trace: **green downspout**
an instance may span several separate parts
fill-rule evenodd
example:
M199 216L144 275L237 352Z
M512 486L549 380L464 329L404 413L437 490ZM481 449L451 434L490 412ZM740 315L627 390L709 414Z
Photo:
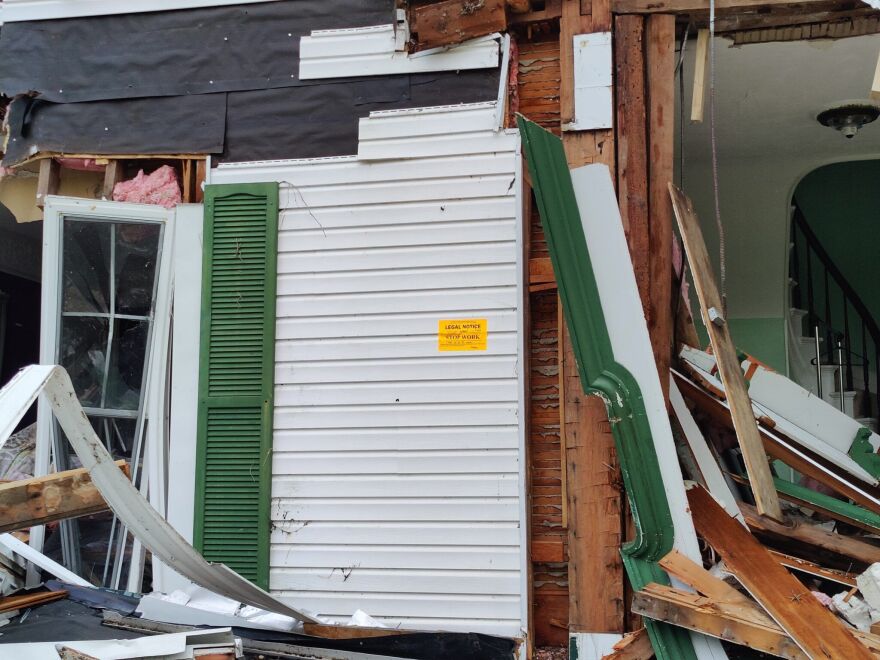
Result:
M615 361L574 193L572 182L561 140L519 115L517 120L558 287L583 389L587 393L601 396L605 402L636 530L636 538L621 548L624 565L633 588L638 590L651 582L669 584L668 576L656 563L673 548L674 528L641 391L633 375ZM645 624L658 660L695 660L696 656L688 632L680 628L646 619Z

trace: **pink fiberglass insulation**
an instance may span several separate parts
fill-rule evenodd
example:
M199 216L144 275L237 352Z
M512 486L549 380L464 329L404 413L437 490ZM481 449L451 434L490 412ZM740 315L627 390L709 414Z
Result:
M164 165L147 176L142 169L133 179L120 182L115 185L113 191L113 200L118 201L159 205L169 209L182 201L182 193L178 183L176 171L168 165Z

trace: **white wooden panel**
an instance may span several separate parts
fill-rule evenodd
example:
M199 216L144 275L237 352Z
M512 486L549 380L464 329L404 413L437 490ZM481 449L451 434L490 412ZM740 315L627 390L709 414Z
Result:
M414 314L360 315L350 315L327 318L292 318L282 319L277 322L276 333L277 340L313 338L317 335L329 338L383 337L398 334L409 336L422 335L433 335L435 339L438 327L436 313L412 313ZM494 332L516 332L518 320L514 311L480 310L450 310L449 317L471 318L476 316L487 319L488 326Z
M402 74L423 72L489 68L499 67L499 35L492 35L472 40L448 49L434 49L411 55L396 49L395 25L389 24L362 28L314 31L308 36L301 37L299 76L301 80L350 77L354 71L360 76Z
M345 430L322 429L279 429L273 434L274 451L348 451L400 449L404 448L430 450L463 449L470 447L480 447L484 449L517 448L518 444L516 424L508 427L498 426L487 427L459 426L452 428L391 428L361 429L356 435Z
M453 403L463 400L474 402L508 401L516 395L516 383L507 378L503 379L429 381L425 382L342 383L326 384L283 384L276 387L275 404L284 406L320 405L324 402L330 400L337 404Z
M386 273L400 273L401 278L408 277L412 269L446 266L466 274L474 272L463 267L487 264L506 264L511 268L516 268L516 244L512 241L501 241L493 243L476 243L469 245L411 246L357 250L335 250L330 246L325 250L282 254L278 255L279 287L297 273L322 273L324 278L343 277L354 271L369 270L380 270ZM423 286L410 286L409 288L437 289L446 287L444 276L448 278L450 274L448 270L431 277L419 278ZM400 287L391 287L385 291L398 291ZM513 281L508 272L507 285ZM286 291L278 291L279 295L287 295ZM422 274L417 271L413 275L418 277ZM355 277L364 277L360 272ZM354 293L360 289L350 289ZM323 293L317 289L313 293Z
M356 564L328 569L324 568L271 569L270 580L279 589L317 590L338 588L344 582L347 589L372 592L383 590L392 581L401 585L399 593L456 594L492 594L517 595L519 590L518 571L503 571L495 569L488 571L456 571L435 568L421 571L410 569L382 570L362 567Z
M478 312L485 310L517 310L519 298L516 286L477 288L462 290L439 290L396 292L385 292L361 294L328 294L313 296L284 296L277 300L277 318L291 318L325 316L336 316L342 314L380 314L420 312L428 312L434 310L471 310ZM443 318L457 318L447 316Z
M334 429L348 428L354 431L363 428L430 426L457 426L464 420L471 424L487 426L494 425L509 425L518 423L518 407L514 404L461 404L428 405L424 404L383 406L347 406L275 407L275 428Z
M511 215L509 219L457 222L453 221L405 224L388 226L383 224L336 228L328 228L321 217L322 226L317 228L314 218L304 214L298 218L288 217L289 226L279 236L279 252L295 253L321 249L343 249L363 247L386 247L428 245L440 245L451 243L493 242L500 236L508 235L514 229L515 221L511 208ZM291 227L299 219L300 227Z
M280 341L276 346L276 359L281 362L307 360L368 359L414 357L420 357L431 351L437 351L437 340L436 336L409 336L405 338L389 337L299 340ZM517 355L517 335L513 332L504 333L490 331L491 335L487 342L488 347L484 354L493 355Z
M446 474L426 474L396 475L396 479L390 480L383 474L338 475L334 474L321 475L301 474L275 479L275 493L276 497L303 497L307 498L332 497L343 491L353 497L414 497L418 496L441 497L453 491L464 497L517 497L519 486L515 461L512 474L507 475L495 473L495 466L490 466L485 473L452 475Z
M444 598L437 594L399 594L395 592L379 592L369 595L370 616L384 618L388 621L395 622L420 618L424 621L431 621L430 625L408 626L415 629L432 629L482 631L486 613L492 613L495 634L507 634L502 631L509 630L509 621L504 625L505 619L518 616L520 605L516 596L479 596L457 595ZM329 590L278 590L275 595L283 602L312 611L327 612L326 616L347 620L356 609L363 609L365 596L363 592L351 592L342 584L337 593ZM400 616L399 612L406 612L405 617Z
M516 522L439 522L421 521L417 523L384 521L380 523L352 521L337 522L331 521L311 521L307 523L291 520L276 520L273 524L272 537L273 551L294 553L315 544L328 544L338 546L349 544L367 544L378 548L405 549L419 545L442 545L450 551L457 549L465 550L487 546L495 546L519 550L519 531ZM469 539L468 545L461 545L462 536Z
M212 172L212 183L281 181L273 453L273 486L270 589L274 594L326 616L346 619L359 607L391 625L520 635L525 622L525 519L522 411L522 288L517 135L495 131L495 103L374 113L361 123L361 151L384 159L372 161L344 158L221 165ZM438 351L438 320L481 317L488 320L487 350L466 353Z
M574 96L574 121L565 126L564 130L586 130L611 128L613 117L612 84L612 48L610 31L597 33L574 35L573 40L574 70L575 87Z
M503 548L495 546L460 548L409 545L401 547L379 548L369 545L314 545L296 549L297 565L309 568L330 568L357 565L364 569L392 566L405 569L449 569L486 571L491 570L517 571L519 567L520 559L518 548ZM275 545L272 550L270 560L273 565L282 565L287 559L286 554L290 549Z
M405 451L371 452L367 451L321 452L274 451L273 456L273 470L286 476L301 475L338 475L340 463L347 460L358 461L359 465L358 475L380 474L404 476L419 474L464 474L471 473L496 475L499 489L502 475L516 474L517 468L517 454L515 449L484 449L473 451L429 451L409 452ZM450 488L447 492L461 493Z

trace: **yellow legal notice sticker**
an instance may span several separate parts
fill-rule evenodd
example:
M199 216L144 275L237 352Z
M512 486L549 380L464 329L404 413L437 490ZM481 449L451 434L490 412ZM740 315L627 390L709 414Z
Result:
M438 351L487 351L487 319L454 319L452 320L440 320L438 328Z

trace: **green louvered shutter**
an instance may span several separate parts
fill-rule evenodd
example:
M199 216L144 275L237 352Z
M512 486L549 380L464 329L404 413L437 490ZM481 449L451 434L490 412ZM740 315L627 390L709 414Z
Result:
M206 186L204 203L205 215L200 352L197 468L194 535L195 543L207 560L223 563L264 589L268 587L268 572L276 284L278 201L278 183Z

